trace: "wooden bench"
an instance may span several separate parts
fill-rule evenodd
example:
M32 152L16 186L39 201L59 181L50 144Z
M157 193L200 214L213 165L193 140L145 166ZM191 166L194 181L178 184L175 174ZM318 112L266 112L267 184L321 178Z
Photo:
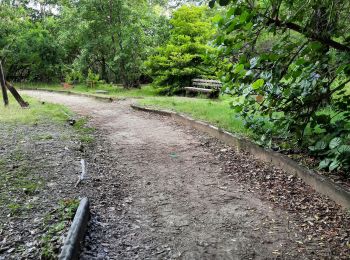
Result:
M104 90L96 90L95 93L98 94L108 94L108 91Z
M205 93L210 98L216 98L219 96L220 90L222 85L220 81L215 80L197 79L193 79L192 82L192 87L185 87L186 93L187 96L190 93Z

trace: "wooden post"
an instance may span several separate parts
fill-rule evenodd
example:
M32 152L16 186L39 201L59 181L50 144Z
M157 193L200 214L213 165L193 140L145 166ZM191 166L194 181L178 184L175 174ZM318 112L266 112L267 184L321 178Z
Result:
M6 107L9 103L7 92L5 78L4 74L1 59L0 62L0 81L2 92L4 104Z
M14 87L9 82L5 82L6 85L8 89L20 105L23 109L24 108L29 106L29 103L24 101L20 95Z

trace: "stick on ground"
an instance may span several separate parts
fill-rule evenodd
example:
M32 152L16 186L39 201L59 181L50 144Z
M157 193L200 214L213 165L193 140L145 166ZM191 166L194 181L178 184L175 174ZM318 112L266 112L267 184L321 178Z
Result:
M75 186L76 188L79 185L82 180L84 180L87 173L86 168L86 163L84 159L81 159L81 164L82 170L81 175L80 175L78 180Z
M13 85L6 81L5 83L8 89L20 105L23 109L24 108L29 106L29 103L23 100L23 99L14 87Z

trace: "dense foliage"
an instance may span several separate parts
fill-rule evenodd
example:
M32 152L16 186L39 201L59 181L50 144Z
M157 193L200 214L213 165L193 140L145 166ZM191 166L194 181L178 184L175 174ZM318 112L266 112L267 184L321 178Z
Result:
M240 97L233 104L234 109L244 118L247 126L254 129L262 137L260 141L270 146L307 149L323 158L320 167L332 170L350 167L350 94L345 87L350 81L350 30L349 25L350 2L346 0L324 0L304 1L276 0L263 1L247 0L237 1L224 0L218 1L212 0L209 5L213 6L217 2L228 7L226 15L215 17L222 33L216 40L224 55L232 63L226 67L223 79L226 83L227 92Z
M91 0L65 1L31 1L31 5L24 1L1 1L0 16L1 20L0 27L0 59L4 60L8 77L15 80L46 81L64 80L72 83L82 81L88 76L89 70L98 75L101 80L121 83L126 87L134 87L139 85L145 70L143 66L144 61L153 49L168 39L168 19L162 14L160 5L151 5L152 1L120 0L105 0L101 1Z
M208 16L208 10L204 7L197 7L184 5L174 12L172 19L170 21L171 27L169 40L165 45L158 48L155 55L151 56L146 63L150 74L154 79L155 84L163 87L165 92L171 93L178 93L182 91L183 87L191 85L191 79L202 76L210 77L215 75L215 60L212 59L215 54L216 50L208 44L213 38L215 31L211 22Z
M50 17L38 17L38 14L32 9L23 4L14 6L5 3L1 3L0 14L0 58L3 62L10 78L19 79L37 80L46 81L53 77L58 77L59 75L63 50L55 39L54 33L56 28L55 21Z

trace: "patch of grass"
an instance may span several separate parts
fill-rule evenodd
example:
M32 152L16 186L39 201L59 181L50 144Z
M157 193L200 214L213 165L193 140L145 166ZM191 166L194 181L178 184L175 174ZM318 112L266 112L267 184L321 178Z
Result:
M251 135L250 131L244 128L242 121L236 117L234 112L230 107L230 100L226 97L221 97L217 100L204 99L198 98L174 97L155 97L153 98L147 98L139 101L139 104L151 107L171 110L177 112L188 114L194 118L206 121L230 132L236 133L244 135Z
M88 126L87 123L87 118L80 118L75 122L74 127L79 134L79 138L82 143L90 143L94 141L94 137L93 134L95 130L94 128Z
M43 103L35 99L25 96L23 98L30 103L30 107L24 109L20 107L14 99L15 98L9 97L10 104L8 107L4 107L1 103L0 108L0 123L23 124L28 124L33 125L42 122L64 122L70 117L71 113L67 108L61 105L47 103Z
M57 246L60 237L62 233L69 225L71 221L74 217L76 211L79 205L79 200L72 199L59 200L59 207L45 216L44 224L45 234L41 238L41 255L42 259L56 259L59 249Z
M7 108L0 104L0 122L5 128L13 133L11 138L2 138L1 145L12 144L7 152L1 155L0 164L0 209L2 214L20 215L27 214L29 210L34 206L28 204L30 197L38 193L45 181L37 172L40 166L32 162L31 151L28 151L25 144L32 143L39 140L50 140L54 139L54 135L50 131L35 133L32 131L29 136L23 131L23 126L33 126L45 124L61 126L60 125L67 124L67 120L73 118L74 114L70 110L63 106L49 103L43 103L33 98L25 97L23 98L31 103L29 108L23 109L18 105L14 99L10 97L10 104ZM78 119L67 138L70 139L74 138L79 139L85 143L92 142L94 129L87 126L87 118ZM17 133L16 129L22 129ZM24 136L28 139L24 142Z
M8 205L8 209L9 209L11 214L13 215L19 213L20 209L22 208L20 204L16 203L11 203L9 204Z
M33 196L38 190L42 186L43 182L40 176L36 175L30 167L25 165L15 165L7 164L3 161L1 161L0 166L0 206L3 210L2 214L22 215L32 208L27 202L28 197ZM24 158L22 153L17 153L18 149L13 153L11 153L10 157L11 161L19 162L23 162L24 161L28 162L28 158ZM20 161L17 160L19 154L21 155Z
M54 137L50 134L42 134L35 137L36 140L44 141L47 140L52 140Z
M19 83L18 86L22 89L41 89L61 91L68 91L78 93L83 93L92 94L97 96L120 97L144 97L157 96L160 90L150 85L144 85L140 88L126 89L119 85L104 84L100 84L95 87L89 87L83 84L75 85L69 89L65 89L59 84L30 83ZM107 93L103 94L97 92L100 91L106 91Z

